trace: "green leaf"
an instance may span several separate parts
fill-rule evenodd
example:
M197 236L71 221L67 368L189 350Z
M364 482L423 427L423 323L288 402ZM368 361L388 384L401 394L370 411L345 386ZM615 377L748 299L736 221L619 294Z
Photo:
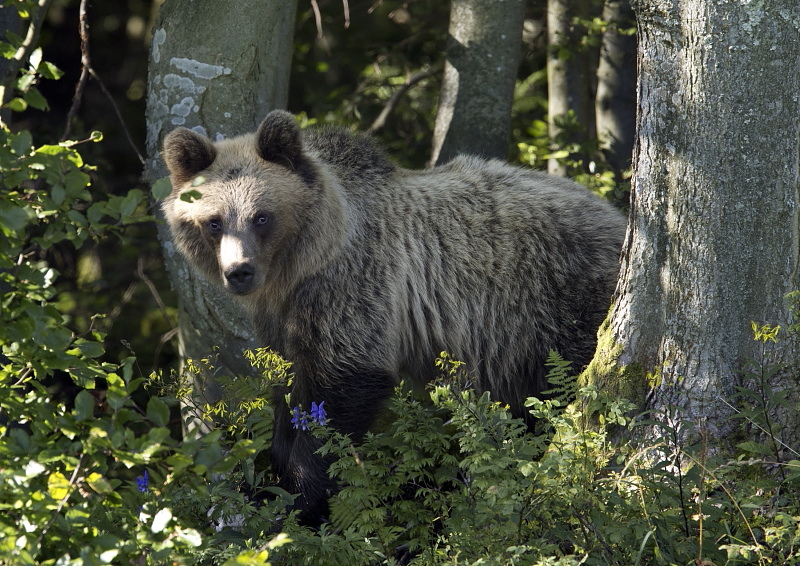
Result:
M249 485L255 485L255 464L253 458L247 458L242 461L242 468L245 479Z
M54 185L51 190L51 197L53 201L56 206L60 206L64 202L66 195L66 191L63 186L59 185Z
M108 207L106 202L101 201L93 203L86 211L87 217L90 223L94 225L100 223L104 216L108 215Z
M98 357L105 353L104 343L82 339L78 339L75 344L82 354L87 357L92 358Z
M48 494L55 500L63 500L68 494L70 489L69 482L65 475L60 472L53 472L48 478Z
M156 397L151 397L147 405L147 417L159 427L164 427L168 424L170 417L170 411L168 405L160 399Z
M35 342L44 346L54 351L63 351L72 339L72 332L67 328L63 326L48 326L43 328L39 328L34 331L33 338ZM51 322L55 325L55 320Z
M166 458L166 463L172 467L172 473L175 474L187 468L193 464L193 459L186 455L180 453L176 453Z
M130 217L134 212L143 198L142 192L137 189L132 189L124 198L120 207L120 212L121 218Z
M20 207L12 206L4 202L0 202L0 226L6 235L10 235L15 232L21 232L28 223L35 218L35 213L27 205Z
M16 52L16 50L10 43L0 41L0 56L6 59L12 58Z
M189 190L181 193L180 200L186 202L191 203L202 198L202 193L196 190Z
M78 367L79 368L71 368L69 371L70 375L75 383L80 387L87 389L94 389L95 385L95 379L99 377L103 377L101 371Z
M48 104L46 100L36 88L32 88L26 92L23 97L26 103L30 106L36 109L43 111L49 109Z
M56 65L47 61L43 61L37 68L37 72L47 79L56 80L60 79L64 74Z
M20 47L23 43L23 39L21 37L10 30L5 31L6 38L9 42L15 49Z
M86 390L82 390L77 395L75 399L75 414L77 422L87 421L93 418L94 414L94 399L90 393Z
M88 174L75 168L64 175L64 184L71 199L75 199L90 200L91 196L85 189L90 183L90 178Z
M172 187L168 177L164 177L154 181L151 191L153 197L156 201L160 201L164 199L171 193Z
M773 454L769 447L763 444L752 441L748 441L736 445L738 448L744 451L762 455L768 456Z
M108 494L113 493L114 489L110 482L104 477L100 473L94 472L88 476L86 481L92 489L98 493L103 494Z
M16 155L21 156L27 155L31 152L32 146L32 135L26 129L17 134L12 136L10 145L12 150Z
M99 554L99 558L102 563L112 563L119 554L120 550L115 548L113 549L107 550Z
M32 73L27 73L22 75L17 79L16 86L18 90L24 93L28 91L32 87L35 82L36 76Z
M107 375L107 400L109 404L113 409L117 410L125 406L128 402L128 394L124 382L121 377L113 373Z
M87 220L82 213L74 209L72 209L67 212L68 219L77 227L84 227L88 226Z

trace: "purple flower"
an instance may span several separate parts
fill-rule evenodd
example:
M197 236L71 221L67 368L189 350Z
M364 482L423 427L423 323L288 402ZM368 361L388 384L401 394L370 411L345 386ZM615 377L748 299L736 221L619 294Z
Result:
M311 409L311 417L313 421L322 426L324 426L327 422L327 416L325 411L323 407L325 401L323 401L318 404L316 402L312 402Z
M299 406L295 406L292 410L292 417L291 422L294 429L308 430L308 416L306 412L300 410Z
M146 469L142 476L136 476L137 487L138 491L143 493L148 491L148 473Z
M324 400L318 404L312 401L310 414L301 410L299 406L292 407L292 417L291 422L294 429L308 430L309 418L310 415L311 422L324 426L328 421L326 412L323 406L324 404Z

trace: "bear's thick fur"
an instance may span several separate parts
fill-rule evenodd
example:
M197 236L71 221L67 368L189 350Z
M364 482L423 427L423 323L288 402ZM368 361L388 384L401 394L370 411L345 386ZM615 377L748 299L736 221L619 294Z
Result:
M294 366L291 405L309 410L312 402L323 402L333 427L358 439L369 427L400 376L423 383L435 376L434 360L442 350L463 361L478 387L509 404L516 415L526 417L522 401L546 388L544 362L551 348L580 367L590 360L596 344L596 331L606 314L615 286L626 221L618 210L571 181L493 161L463 156L433 170L413 171L394 166L370 138L337 129L300 130L291 114L276 110L267 116L256 133L214 143L189 129L177 128L166 136L163 155L171 174L173 190L162 206L176 245L198 270L239 298L251 314L261 343L279 350ZM301 494L300 506L308 523L323 518L333 485L326 475L326 462L314 454L319 445L308 433L292 429L289 409L281 398L276 404L276 426L272 452L273 466L286 490ZM203 197L190 203L178 197L186 190L198 190Z

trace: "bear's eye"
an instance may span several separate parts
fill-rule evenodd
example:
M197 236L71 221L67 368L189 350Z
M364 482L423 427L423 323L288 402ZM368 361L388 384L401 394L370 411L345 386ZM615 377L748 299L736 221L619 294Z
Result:
M268 238L272 232L274 227L273 216L270 212L259 212L254 215L252 220L253 224L253 228L256 234L263 238Z
M208 221L207 225L211 234L215 236L221 234L222 230L222 221L218 218L213 218Z

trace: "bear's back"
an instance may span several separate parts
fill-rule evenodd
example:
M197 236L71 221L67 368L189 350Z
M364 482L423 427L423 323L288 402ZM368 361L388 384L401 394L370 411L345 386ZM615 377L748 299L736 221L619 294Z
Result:
M384 359L394 358L393 372L428 378L434 357L443 349L462 359L479 378L479 387L504 393L499 398L518 401L547 387L541 380L548 349L555 349L580 366L587 362L594 345L593 336L606 311L615 284L618 255L625 229L625 219L616 209L574 182L498 161L464 156L430 170L409 170L394 166L373 139L341 130L327 129L307 134L306 144L337 178L348 208L349 236L340 256L322 276L334 282L320 287L335 289L341 305L357 305L367 314L351 330L352 340L375 345L377 335L387 335L385 342L399 347L380 352Z
M304 142L307 149L329 167L342 184L346 191L354 185L361 187L366 186L376 186L386 183L395 171L396 167L373 138L365 134L351 132L343 128L329 126L304 130Z

